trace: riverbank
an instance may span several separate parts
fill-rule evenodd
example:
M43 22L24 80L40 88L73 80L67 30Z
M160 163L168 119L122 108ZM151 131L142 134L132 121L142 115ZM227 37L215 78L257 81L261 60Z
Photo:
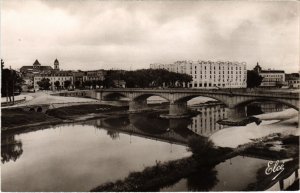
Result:
M1 131L4 132L8 131L13 130L25 129L29 127L35 127L43 125L54 125L63 123L80 121L95 118L105 117L110 116L111 111L119 114L126 111L128 107L118 107L109 105L95 104L86 104L84 105L78 105L74 106L64 107L53 109L49 109L46 113L30 111L26 111L21 108L17 108L9 109L11 108L2 109L1 121L2 123Z

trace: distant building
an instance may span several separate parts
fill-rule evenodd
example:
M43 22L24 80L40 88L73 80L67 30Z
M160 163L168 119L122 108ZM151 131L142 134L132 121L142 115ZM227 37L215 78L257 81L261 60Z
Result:
M126 86L126 82L123 80L113 80L114 86L118 88L125 88Z
M40 64L38 60L35 60L35 61L32 66L23 66L20 68L20 72L25 76L37 74L43 72L53 71L52 70L54 69L50 66L44 66Z
M103 81L105 77L106 72L103 70L96 70L92 71L85 71L84 74L83 79L84 83L86 81L94 81L92 80L96 81L99 80Z
M59 63L57 59L54 62L54 69L50 66L45 66L41 65L39 61L37 60L36 59L32 66L23 66L20 68L20 72L25 82L22 87L23 87L25 91L27 89L33 87L34 87L34 78L35 76L39 76L42 74L50 74L54 71L59 71Z
M286 84L285 79L285 72L282 70L272 70L270 69L266 70L262 70L262 69L258 63L257 64L254 69L254 71L258 72L259 75L263 77L263 79L260 85L260 87L281 87L285 85Z
M172 64L150 64L150 69L165 69L172 72L187 74L193 76L193 81L186 85L187 87L196 88L246 88L246 83L247 75L246 64L245 62L239 63L241 62L235 62L225 61L227 62L220 61L216 62L210 61L178 61Z
M286 74L286 82L288 83L288 87L291 88L300 88L300 80L299 73L292 73L290 74Z
M105 79L106 71L104 70L94 70L92 71L79 71L73 72L74 82L75 85L79 85L80 88L83 84L83 82L90 81L103 81Z
M35 90L39 90L39 87L38 82L42 80L43 78L48 79L50 80L51 88L49 89L54 90L62 88L64 88L64 82L68 80L71 82L71 88L74 84L74 80L72 71L53 71L50 73L42 73L38 75L34 76L34 80L33 81ZM60 86L59 87L59 88L56 88L55 83L57 81L58 81Z

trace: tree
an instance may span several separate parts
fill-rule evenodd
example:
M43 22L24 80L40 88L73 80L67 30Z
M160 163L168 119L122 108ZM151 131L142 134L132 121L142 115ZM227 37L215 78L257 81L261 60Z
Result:
M1 58L1 72L2 76L1 81L1 95L2 97L5 96L9 97L9 100L12 101L11 97L15 95L13 94L17 91L21 92L22 90L22 84L24 81L15 70L4 68L4 62Z
M59 81L55 81L57 82L54 82L54 84L57 90L59 90L60 86L60 82Z
M252 88L260 86L261 83L263 79L263 77L259 75L256 71L252 70L248 70L247 73L247 88Z
M93 89L95 89L97 85L97 81L96 80L92 80L91 82Z
M91 81L87 80L88 81L83 82L83 86L86 87L90 88L91 84L92 85Z
M64 88L67 89L70 87L71 83L71 81L69 80L65 80L64 83Z
M50 86L51 86L50 81L51 80L47 78L43 78L42 80L37 82L37 83L39 86L41 90L49 90Z
M75 84L75 88L79 88L81 84L82 83L78 80L76 80L74 84Z
M103 87L103 81L101 80L97 80L96 83L99 88L101 88L102 85Z

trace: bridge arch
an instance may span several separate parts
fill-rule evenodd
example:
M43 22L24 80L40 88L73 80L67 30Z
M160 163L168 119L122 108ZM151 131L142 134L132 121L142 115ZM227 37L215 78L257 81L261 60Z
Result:
M253 102L265 102L267 101L280 103L292 108L298 111L299 111L299 107L294 105L295 104L290 103L280 99L266 98L256 98L252 99L254 98L246 100L245 100L238 103L236 103L234 107L245 106Z
M36 112L42 112L43 110L44 109L40 106L38 106L36 110Z
M193 95L184 96L175 100L174 103L185 103L192 99L199 97L204 97L214 99L222 103L228 107L229 107L229 105L225 100L220 97L212 95L198 94L191 94Z
M150 93L143 93L136 96L134 96L132 100L135 101L143 101L148 100L146 99L152 96L157 96L162 98L168 101L170 101L170 99L168 97L158 93L152 93L154 94Z
M103 99L106 100L110 99L114 99L122 97L129 98L128 96L120 92L110 92L112 93L108 93L103 96Z

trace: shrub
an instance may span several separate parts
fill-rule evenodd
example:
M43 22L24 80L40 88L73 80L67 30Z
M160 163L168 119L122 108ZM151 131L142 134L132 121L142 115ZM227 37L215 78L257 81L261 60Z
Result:
M188 139L188 145L189 149L188 150L192 152L194 157L198 157L198 158L206 156L204 157L208 158L215 155L216 151L216 150L214 147L214 143L210 140L207 138L199 136L193 136Z

